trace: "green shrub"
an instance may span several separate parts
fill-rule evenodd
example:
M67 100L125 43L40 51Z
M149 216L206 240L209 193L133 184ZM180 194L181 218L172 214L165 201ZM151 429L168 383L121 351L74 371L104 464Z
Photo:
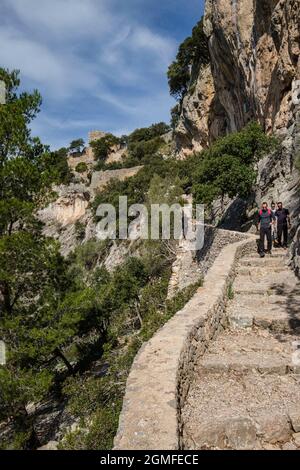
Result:
M81 174L86 172L88 171L88 167L86 163L85 162L81 162L76 166L75 170L77 173L81 173Z
M48 152L43 155L43 165L52 176L53 181L57 184L69 184L72 180L73 176L69 168L67 154L68 156L68 151L65 147L53 152Z
M254 165L266 152L275 150L278 142L272 137L266 136L260 126L256 123L249 123L242 131L233 133L225 137L219 139L208 149L196 154L183 163L179 162L179 174L182 180L185 180L185 189L191 191L194 197L195 203L202 203L210 205L214 200L220 197L222 200L226 196L233 198L237 196L244 198L248 196L255 181L256 173L254 169Z
M161 136L166 133L170 130L170 127L166 124L163 122L159 122L161 123L154 124L147 128L143 128L137 129L131 134L129 135L128 140L129 147L133 144L134 144L138 142L146 142Z
M91 143L91 147L93 148L95 159L99 162L105 162L113 146L121 144L120 143L120 139L112 134L108 134L103 137L99 139L92 142Z
M179 104L176 104L171 110L171 126L173 130L175 130L178 124L180 117L180 115L181 113Z
M78 241L82 241L85 237L85 225L79 221L78 220L75 224L75 230L76 238Z
M233 300L234 298L235 293L234 295L233 283L231 282L228 287L227 291L227 295L229 300Z

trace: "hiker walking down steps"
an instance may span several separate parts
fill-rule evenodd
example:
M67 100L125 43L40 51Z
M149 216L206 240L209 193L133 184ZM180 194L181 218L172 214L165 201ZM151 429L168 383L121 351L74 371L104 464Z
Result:
M265 257L265 238L267 238L267 253L270 254L272 253L272 228L275 222L275 216L272 211L268 207L268 203L264 202L258 216L258 228L260 232L259 249L259 253L261 257Z
M271 210L275 218L275 221L273 225L272 226L272 238L273 246L275 247L277 243L277 227L276 210L276 206L275 202L272 202L271 205Z
M277 205L277 209L275 213L275 214L277 221L277 238L278 246L280 247L287 248L288 240L288 229L291 225L289 210L285 208L283 208L283 206L282 202L278 202ZM283 244L282 241L282 237L283 239Z

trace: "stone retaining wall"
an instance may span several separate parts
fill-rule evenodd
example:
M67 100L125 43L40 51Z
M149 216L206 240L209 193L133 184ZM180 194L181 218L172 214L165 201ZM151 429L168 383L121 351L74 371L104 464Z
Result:
M213 264L215 260L225 246L248 238L248 234L234 231L226 230L210 225L206 225L204 237L205 243L202 249L196 252L195 251L191 251L189 242L185 240L180 240L177 252L177 256L172 268L172 273L169 285L168 294L168 298L174 297L178 292L195 283L205 276L209 269Z
M144 166L136 166L138 167L127 168L115 170L109 170L103 171L93 172L90 187L91 191L99 191L103 189L111 180L116 179L120 181L124 181L128 178L135 176Z
M117 434L114 442L116 450L175 450L181 447L181 425L180 410L186 398L193 375L195 365L213 337L225 324L225 318L224 314L227 298L228 288L235 274L235 268L238 258L248 250L256 250L255 238L250 237L246 240L226 246L221 252L205 278L204 283L187 305L156 333L153 338L142 347L136 357L127 381L126 391Z

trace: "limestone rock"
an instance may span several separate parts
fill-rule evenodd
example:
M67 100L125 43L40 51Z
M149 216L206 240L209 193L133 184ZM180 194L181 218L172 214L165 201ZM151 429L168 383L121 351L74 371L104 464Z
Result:
M56 441L52 441L48 442L49 443L37 449L37 450L42 451L54 451L58 450L58 445L60 444Z
M90 196L88 188L82 185L71 184L70 186L62 186L53 189L58 193L58 198L47 207L41 211L40 210L39 216L41 220L46 222L51 220L62 226L73 224L85 214L90 200Z
M294 433L293 436L293 438L298 449L299 447L300 449L300 433Z
M296 81L300 79L299 44L299 25L300 5L299 0L248 0L220 1L206 0L204 28L209 40L211 64L200 73L195 86L186 96L183 102L180 121L176 130L178 146L182 155L203 148L213 139L228 132L239 130L251 120L259 120L267 131L284 132L292 122L294 105L292 95Z
M238 418L234 420L230 420L225 429L229 447L236 450L250 450L254 448L256 444L256 430L255 426L252 421L248 418Z

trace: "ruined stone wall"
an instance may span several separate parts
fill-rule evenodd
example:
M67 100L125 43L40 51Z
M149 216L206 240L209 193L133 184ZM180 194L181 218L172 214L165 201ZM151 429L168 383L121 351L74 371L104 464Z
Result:
M92 178L90 187L91 191L98 191L103 189L107 185L110 180L116 179L120 181L123 181L130 177L134 176L144 167L140 166L136 166L138 167L127 168L116 170L111 170L95 172L92 174Z

